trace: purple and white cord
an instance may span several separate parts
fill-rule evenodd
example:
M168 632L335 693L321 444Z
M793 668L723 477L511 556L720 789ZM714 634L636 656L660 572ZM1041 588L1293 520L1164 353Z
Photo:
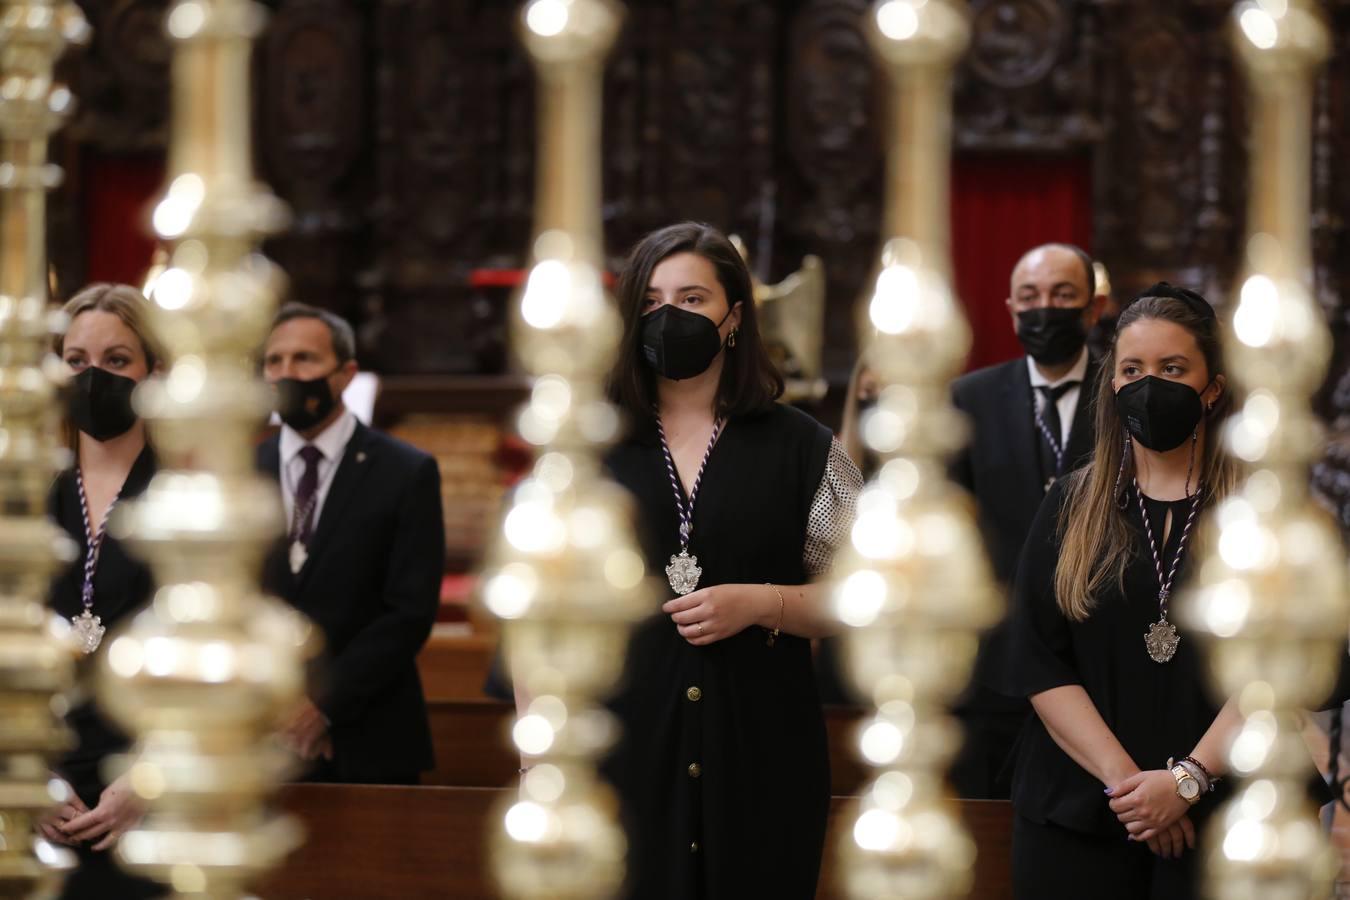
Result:
M87 497L81 471L76 468L76 479L87 549L83 567L82 605L85 611L91 611L93 606L94 590L94 581L102 545L106 535L107 524L118 498L114 498L96 532L91 528Z
M1160 588L1159 597L1160 619L1166 620L1171 589L1187 544L1200 502L1202 494L1202 486L1198 486L1192 497L1191 507L1171 567L1165 578L1159 550L1144 501L1144 497L1136 479L1134 483L1142 519L1149 543Z
M686 551L692 534L692 515L702 476L713 448L717 441L724 421L719 419L715 422L710 439L695 477L687 502L684 497L660 417L658 412L656 416L656 423L665 461L675 498L680 521L680 551Z
M1065 451L1061 439L1053 435L1048 425L1043 418L1042 411L1038 408L1035 412L1035 421L1039 429L1049 445L1055 459L1055 471L1056 477L1063 472ZM1047 396L1046 402L1056 402Z

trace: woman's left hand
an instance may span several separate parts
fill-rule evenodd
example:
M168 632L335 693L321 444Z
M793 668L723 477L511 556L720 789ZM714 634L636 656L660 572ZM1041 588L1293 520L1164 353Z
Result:
M667 602L662 608L677 626L678 633L691 645L704 646L733 636L762 620L771 598L776 611L777 600L771 589L762 585L722 584L700 589Z
M1131 840L1147 842L1185 816L1191 805L1178 795L1175 777L1167 770L1148 770L1132 775L1111 789L1109 805L1128 832Z
M112 847L120 837L137 824L144 814L144 805L131 789L127 776L123 775L111 783L102 793L96 808L72 819L60 826L62 831L75 841L83 842L100 839L92 848L98 852Z

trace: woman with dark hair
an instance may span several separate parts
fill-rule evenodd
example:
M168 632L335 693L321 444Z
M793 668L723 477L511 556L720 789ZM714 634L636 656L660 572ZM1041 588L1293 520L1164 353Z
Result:
M75 452L75 465L59 475L49 495L49 512L80 549L76 562L52 583L49 605L70 623L78 661L77 695L65 720L75 735L75 744L57 763L56 772L64 784L65 800L38 826L46 839L73 847L79 856L80 868L66 880L63 899L129 900L162 895L163 887L122 872L110 858L117 840L139 820L143 810L125 775L110 780L104 765L110 756L127 750L130 742L94 705L87 682L95 657L105 651L104 634L148 601L154 585L150 570L105 531L113 507L144 492L156 470L155 457L130 398L137 385L163 368L166 359L150 327L148 302L131 286L105 283L86 286L65 305L68 328L55 347L72 375L66 421Z
M1029 718L1018 748L1013 790L1013 886L1015 898L1043 900L1086 896L1135 900L1194 897L1196 835L1221 801L1225 743L1238 721L1231 704L1221 710L1206 696L1197 640L1170 619L1169 601L1191 566L1196 528L1236 482L1236 468L1218 437L1230 407L1217 318L1208 302L1192 291L1159 282L1122 311L1096 398L1096 445L1092 463L1053 485L1032 526L1015 582L1010 620L999 641L994 687L1030 699L1036 715Z
M666 603L637 628L630 646L625 684L612 702L624 732L605 769L620 794L629 842L627 896L644 899L814 898L828 812L829 778L825 730L812 666L810 639L831 631L822 586L807 583L825 570L851 521L862 478L829 431L805 414L777 402L784 385L760 340L749 272L726 237L707 225L685 222L649 234L633 250L617 287L624 320L623 343L610 380L612 398L629 414L631 432L607 457L608 470L635 497L646 562L666 589Z

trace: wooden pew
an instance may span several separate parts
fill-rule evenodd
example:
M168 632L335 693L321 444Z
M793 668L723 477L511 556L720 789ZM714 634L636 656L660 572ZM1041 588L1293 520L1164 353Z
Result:
M307 843L259 887L259 895L270 900L481 900L494 897L486 873L485 837L491 815L510 794L507 790L478 788L291 785L281 791L280 805L302 819L309 834ZM960 809L980 848L972 900L1009 900L1010 806L1002 801L960 801ZM818 900L844 900L835 882L837 871L833 858L842 830L850 827L853 818L848 798L834 799Z
M428 713L436 756L436 769L425 776L422 783L430 785L468 787L505 787L513 783L519 769L519 757L510 745L509 732L514 710L510 704L494 700L428 700ZM865 771L857 760L853 731L861 714L856 708L826 707L826 720L831 760L832 794L854 795L863 779Z

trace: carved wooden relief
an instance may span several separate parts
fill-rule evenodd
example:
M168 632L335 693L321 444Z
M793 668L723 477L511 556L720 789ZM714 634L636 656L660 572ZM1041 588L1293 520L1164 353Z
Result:
M972 42L958 80L956 96L956 142L959 149L1006 149L1071 150L1100 138L1101 128L1097 115L1100 39L1098 11L1093 4L1054 0L977 0L972 5Z
M790 25L788 68L782 75L786 128L787 167L783 177L783 240L775 260L777 272L792 271L806 254L813 253L824 259L827 282L826 368L846 372L851 366L855 336L854 306L877 253L882 199L885 76L873 63L861 22L868 5L864 0L810 0L799 9Z
M294 221L288 232L270 242L267 251L286 269L291 281L290 298L326 306L358 320L362 318L357 283L362 263L362 249L369 237L370 150L367 138L372 126L366 86L366 16L357 0L293 0L278 8L255 55L257 80L267 88L257 92L259 168L276 193L290 205Z
M78 0L93 30L91 45L71 53L66 76L79 102L77 115L66 131L73 138L104 151L120 152L164 148L167 136L169 47L163 28L169 0Z
M498 373L506 366L506 305L511 291L473 288L473 269L519 267L530 229L534 164L533 75L513 33L516 4L483 0L272 0L272 19L256 55L259 168L295 211L295 229L269 247L292 275L292 296L340 309L356 321L366 362L391 373ZM760 278L777 281L809 252L822 256L829 276L825 366L838 382L853 361L853 308L876 256L882 183L882 89L861 26L869 0L627 0L627 21L606 73L604 182L607 249L616 259L645 231L680 218L702 218L743 235ZM1245 211L1245 87L1235 73L1229 47L1229 0L972 0L973 43L955 84L957 152L1093 155L1094 250L1106 261L1121 295L1162 277L1200 286L1219 302L1232 290ZM94 44L66 65L81 110L61 151L77 182L52 201L53 258L75 278L80 152L133 153L163 147L167 109L167 48L161 25L169 0L80 0L94 28ZM1350 208L1350 0L1326 0L1338 50L1317 88L1313 146L1315 290L1337 329L1338 356L1323 404L1328 413L1350 416L1347 212Z

